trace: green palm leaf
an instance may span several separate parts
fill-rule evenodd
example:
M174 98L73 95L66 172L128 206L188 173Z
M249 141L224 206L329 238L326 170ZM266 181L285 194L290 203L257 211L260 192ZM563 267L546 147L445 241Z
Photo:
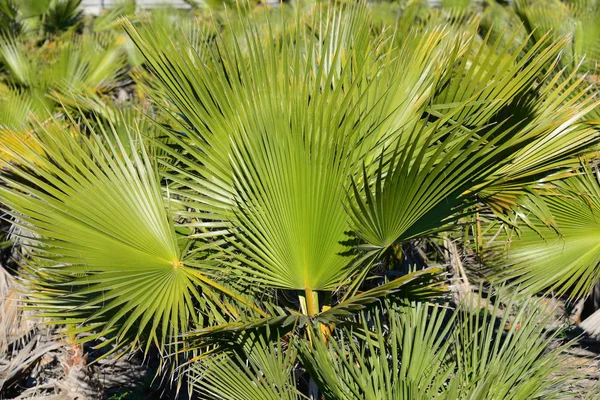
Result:
M540 314L537 301L524 301L521 305L510 299L506 306L487 304L480 298L453 310L445 306L432 304L410 304L400 305L389 302L358 315L356 322L340 326L328 340L320 339L298 343L299 357L317 383L320 391L326 399L358 399L362 400L393 399L501 399L562 398L566 395L565 382L574 377L566 372L558 355L569 345L550 348L543 326L549 318Z
M490 304L480 297L474 297L464 303L458 313L458 322L452 333L457 372L455 377L450 383L449 399L498 399L507 398L524 400L533 398L556 399L564 398L569 390L567 382L576 378L566 367L560 355L573 344L568 342L556 347L550 345L551 340L556 338L557 332L550 332L546 330L552 314L547 312L543 303L534 298L522 300L501 290L498 294L498 298L506 299Z
M514 36L505 44L499 36L494 42L490 38L491 33L482 40L475 35L469 36L464 55L459 55L454 67L441 83L440 90L434 99L435 109L440 110L457 107L456 105L471 99L472 103L465 105L458 118L464 115L464 124L470 127L482 126L520 95L532 90L535 81L543 77L549 65L553 64L565 46L566 40L552 40L549 35L540 37L533 47L528 49L526 40L515 49L511 48L517 37L518 31Z
M239 351L232 351L214 356L192 364L188 373L195 393L206 399L233 400L289 400L306 399L296 387L296 362L297 352L292 343L271 342L261 335L250 334L238 345Z
M559 293L569 292L571 296L585 296L593 285L600 277L600 250L598 246L600 235L600 187L597 174L591 171L586 171L582 175L573 177L558 183L554 193L542 197L537 201L543 201L553 219L553 227L549 227L538 219L531 218L535 230L527 228L512 237L509 244L507 263L511 266L497 276L503 280L510 279L523 290L532 293L549 290Z
M213 288L219 293L229 291L202 274L198 268L211 260L202 261L199 254L192 260L187 260L180 247L173 223L168 213L155 168L141 145L140 138L129 133L127 149L120 138L108 132L87 138L65 130L49 130L38 125L40 138L34 142L43 152L29 155L14 151L9 154L20 162L18 166L3 160L2 165L8 173L3 175L0 198L17 225L26 232L32 267L38 278L32 280L33 298L38 298L38 305L55 323L68 323L74 332L97 330L100 336L108 335L120 345L135 345L144 337L147 347L153 342L162 348L168 340L188 330L189 324L198 321L197 305L207 303L200 292L203 287L208 295Z
M180 166L169 176L177 193L189 198L200 216L210 218L204 226L215 229L219 219L229 221L236 227L231 231L237 256L248 267L244 271L271 286L292 289L331 289L345 277L349 259L343 255L348 219L344 206L346 180L357 154L356 146L364 129L348 129L359 119L360 111L345 110L340 104L350 104L360 93L352 75L356 69L364 68L362 58L368 48L368 26L365 22L365 9L313 21L314 28L320 30L323 38L306 38L308 31L299 31L269 43L263 43L254 27L246 22L245 38L216 48L209 44L188 60L183 58L179 48L186 38L179 39L176 46L166 43L158 51L153 42L162 36L148 27L141 30L129 26L128 31L160 79L171 99L191 124L185 130L187 137L172 135L173 139L186 153L170 151ZM193 192L177 191L178 185L195 187ZM197 63L207 64L208 68L192 68ZM165 58L160 51L174 56ZM195 82L193 86L185 83L191 79ZM351 57L344 60L345 52Z
M184 339L189 349L200 349L210 344L218 344L222 346L241 336L245 333L260 330L271 329L286 333L294 329L305 328L310 321L317 322L326 326L333 326L339 323L343 323L358 312L367 309L387 297L396 299L425 300L440 297L448 291L442 280L441 269L432 267L410 273L343 300L337 304L310 317L295 310L281 308L268 304L263 304L263 308L269 312L267 316L241 312L237 313L238 317L236 321L219 324L195 330L185 334ZM202 354L197 358L205 358Z
M450 376L452 364L449 349L451 343L445 339L445 335L452 325L453 319L444 324L445 314L441 308L420 304L400 308L388 302L384 302L385 318L381 315L378 306L370 312L363 312L354 327L341 327L327 343L322 340L317 340L312 343L304 342L299 343L300 358L315 380L326 399L413 399L436 398Z

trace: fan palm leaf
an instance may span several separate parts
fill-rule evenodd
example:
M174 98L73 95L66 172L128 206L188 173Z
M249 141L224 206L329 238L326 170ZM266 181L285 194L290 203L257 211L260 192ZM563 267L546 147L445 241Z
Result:
M67 130L52 130L38 125L35 145L44 151L40 154L23 143L29 152L23 152L20 148L6 150L19 164L11 164L3 158L2 165L7 173L3 174L0 198L8 213L22 229L28 240L29 268L37 278L32 280L32 296L38 299L38 304L55 323L67 323L74 332L97 330L99 336L108 335L120 345L137 345L143 337L147 348L152 342L162 349L168 341L189 329L190 323L198 321L197 304L203 304L216 293L231 292L201 273L201 265L212 263L209 259L202 261L199 255L193 260L187 259L170 218L155 169L142 146L141 138L130 132L127 146L110 131L88 138Z
M600 252L597 245L598 239L598 220L600 216L600 189L597 173L586 169L581 175L568 178L555 184L556 188L550 193L537 199L542 202L553 218L553 226L548 226L538 218L531 217L534 229L525 228L520 232L515 232L510 240L506 262L510 267L501 272L498 277L504 280L509 279L522 290L532 293L551 290L560 294L568 293L572 296L585 296L593 285L600 277Z
M544 334L544 324L547 318L539 314L535 300L518 304L511 301L504 307L488 304L480 299L471 304L465 303L455 310L433 304L411 304L399 305L385 301L384 306L360 313L355 323L343 325L327 342L320 340L299 343L299 357L317 383L325 399L446 399L563 398L566 394L563 384L570 376L564 373L564 366L558 356L566 347L551 349Z
M292 343L271 342L264 336L251 333L241 340L240 351L233 351L202 360L191 365L189 374L194 392L207 399L235 400L239 399L250 400L284 400L306 399L296 387L296 375L295 371L297 352Z
M481 132L465 128L474 93L488 90L487 86L464 94L464 99L439 117L437 124L423 121L427 104L442 81L446 61L465 52L464 42L446 42L444 28L433 28L409 37L398 46L389 32L372 41L367 8L363 4L338 13L319 14L306 24L271 36L275 39L266 43L254 25L242 18L243 36L236 38L199 41L191 50L185 35L176 33L168 40L159 27L126 25L127 30L157 77L156 88L171 100L175 128L170 134L177 149L164 149L173 157L170 190L188 200L186 204L198 211L194 228L205 227L202 235L225 235L240 263L233 266L271 287L298 290L334 290L356 269L343 244L352 228L371 245L384 248L395 241L423 234L457 213L462 194L482 183L522 145L537 138L536 134L519 135L511 130ZM503 102L517 94L528 81L561 51L560 42L528 53L526 67L516 62L512 79L509 92L488 95L490 102ZM377 200L371 202L370 190L377 191ZM353 177L355 193L348 197ZM376 226L389 217L386 227Z
M272 43L262 43L256 30L248 25L245 38L229 46L215 48L209 43L198 53L190 53L193 59L184 61L178 48L167 43L160 49L176 56L165 58L159 54L152 41L161 40L159 32L128 27L130 34L160 79L165 89L194 128L185 130L187 137L172 135L178 145L183 146L187 154L170 152L184 168L169 177L175 182L186 186L190 177L197 191L185 194L195 202L197 210L215 213L206 226L214 228L219 217L235 225L236 248L245 256L243 260L252 276L275 287L303 290L307 288L314 290L332 289L345 277L348 258L342 255L348 217L344 208L345 182L358 152L360 128L350 129L360 114L349 105L361 93L351 74L365 68L362 59L367 50L368 26L365 22L365 8L353 14L333 16L313 23L316 29L322 29L323 39L306 39L307 32L301 31ZM197 82L192 86L181 85L191 79ZM199 63L211 65L201 69L193 68ZM356 64L356 69L341 67L346 64Z

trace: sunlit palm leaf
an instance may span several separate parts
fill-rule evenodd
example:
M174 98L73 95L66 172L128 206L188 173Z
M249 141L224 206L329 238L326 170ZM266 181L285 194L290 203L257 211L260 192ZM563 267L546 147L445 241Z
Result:
M161 347L173 337L187 330L190 323L198 320L196 305L205 301L201 296L200 288L206 288L209 294L211 285L219 292L228 290L206 278L197 268L204 262L197 257L188 263L178 244L173 224L170 219L154 167L141 146L141 139L130 134L127 140L132 151L128 152L118 136L107 140L113 134L88 138L63 130L48 130L38 126L40 138L34 143L44 150L44 155L22 153L18 148L9 153L21 163L17 167L3 160L2 165L9 173L2 176L3 185L0 189L2 203L9 207L7 211L26 232L31 232L28 249L34 265L41 269L38 281L33 280L33 287L56 288L55 296L44 290L31 295L40 299L41 307L53 321L71 324L75 331L98 330L102 336L108 334L120 344L136 344L142 338Z
M466 105L457 118L464 116L464 124L471 127L480 126L486 123L503 108L520 95L532 89L534 82L540 78L548 68L556 59L564 48L566 40L552 41L549 36L543 36L530 48L526 50L527 42L523 42L517 49L511 49L512 41L516 39L517 31L508 43L503 43L501 36L492 42L488 35L482 42L476 35L471 35L466 53L455 61L456 65L446 77L447 81L443 81L440 93L434 97L435 110L455 107L459 104L468 100L473 100L472 104Z
M548 319L539 314L536 301L527 301L519 306L509 300L507 307L487 304L482 300L476 300L471 304L467 303L454 310L438 305L415 304L399 306L386 302L384 306L359 315L357 323L339 327L331 338L300 343L300 358L315 380L326 399L365 399L369 400L388 399L491 399L509 398L520 399L543 398L559 399L566 395L564 381L574 378L567 374L558 356L566 347L551 349L544 334L544 322Z
M193 186L194 192L175 192L191 199L201 215L210 218L204 226L215 229L219 218L231 221L235 227L235 245L242 254L247 273L272 286L293 289L331 289L345 277L349 259L343 255L348 219L344 206L347 178L360 154L361 139L371 123L383 122L388 114L380 115L378 120L359 119L375 107L367 102L376 102L386 94L374 94L372 99L360 95L370 87L362 75L377 72L368 70L364 58L370 51L365 9L361 7L352 12L314 19L312 25L321 37L311 37L305 28L264 44L253 24L246 23L245 38L216 47L206 43L200 53L182 53L179 47L186 43L180 38L175 45L165 42L158 53L154 42L161 39L160 33L147 28L141 30L127 29L156 73L169 96L192 126L186 128L186 137L172 135L174 141L185 153L170 151L179 165L169 177L179 186ZM192 66L200 63L211 67L200 69ZM165 57L159 52L165 52L173 56ZM364 81L365 90L358 85Z
M445 340L445 335L450 328L453 320L445 320L443 309L422 304L399 308L387 302L384 307L386 315L382 316L379 308L375 308L372 313L362 312L355 328L343 327L326 343L317 339L313 344L300 342L300 358L315 380L326 399L401 399L436 398L450 376L452 364L449 350L450 342Z
M549 343L558 333L546 331L551 316L543 302L536 299L517 300L515 296L500 290L497 296L504 301L496 301L491 304L485 299L474 297L464 302L459 310L458 323L452 335L455 348L456 376L450 383L451 388L448 399L494 399L507 398L524 400L533 398L556 399L564 398L568 391L566 382L575 378L559 355L573 344L568 343L553 347Z
M576 71L565 78L559 73L533 98L524 100L518 107L529 110L518 123L522 133L534 133L538 138L517 151L514 159L511 163L501 167L491 178L494 182L482 191L481 196L483 201L499 214L529 204L527 198L534 192L543 192L546 183L572 174L572 168L579 166L581 157L586 158L593 157L593 151L600 138L600 131L595 121L579 122L596 109L598 104L590 89L581 89L582 78L574 79ZM533 207L528 211L536 211Z

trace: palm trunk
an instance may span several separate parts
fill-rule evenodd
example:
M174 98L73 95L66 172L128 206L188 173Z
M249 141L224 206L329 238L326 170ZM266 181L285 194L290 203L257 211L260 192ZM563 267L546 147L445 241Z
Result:
M87 363L87 354L84 353L83 345L79 344L72 344L65 349L65 353L62 362L65 373L65 378L60 384L62 391L61 395L65 395L67 399L90 400L103 399L103 394L99 382L96 381L92 372Z

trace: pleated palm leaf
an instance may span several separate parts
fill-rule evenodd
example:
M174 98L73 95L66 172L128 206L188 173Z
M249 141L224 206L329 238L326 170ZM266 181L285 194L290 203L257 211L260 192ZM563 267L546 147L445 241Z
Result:
M123 39L111 33L102 34L65 35L60 42L53 41L46 43L39 47L32 42L8 37L0 39L0 59L4 64L8 74L6 82L17 87L61 92L66 87L75 93L100 91L117 80L125 65L125 59L122 48Z
M551 291L558 294L568 294L574 297L585 296L600 277L600 252L598 248L598 221L600 217L600 188L597 172L585 169L582 174L553 184L556 188L538 199L552 217L553 224L549 226L545 221L535 217L530 217L533 229L525 227L519 232L515 232L509 239L506 263L508 267L503 270L498 277L504 280L510 280L512 284L529 293L536 293L542 291Z
M538 2L525 0L515 2L517 12L523 21L525 26L535 39L546 33L554 37L564 37L569 42L561 59L561 64L571 71L578 69L582 75L586 74L585 85L592 85L597 92L598 83L600 52L600 30L597 23L600 13L600 5L595 2L577 1L561 2L557 0L545 2ZM598 110L594 110L589 114L588 119L599 120Z
M576 377L560 355L573 344L551 345L558 332L547 329L552 316L545 304L534 298L522 300L501 291L497 295L505 300L490 303L488 299L475 298L463 304L464 308L459 312L457 328L454 332L454 355L457 369L456 380L450 382L457 394L450 394L449 398L482 399L501 399L506 398L523 399L563 399L571 390L569 385Z
M189 132L199 140L209 140L209 145L199 151L178 137L174 138L202 164L191 164L189 159L181 161L209 179L195 179L194 186L198 191L181 193L195 202L194 208L203 203L201 210L219 213L201 215L214 220L200 223L214 229L203 236L219 234L217 219L225 220L220 225L226 228L229 221L234 221L245 233L236 235L242 245L235 244L244 255L245 270L261 282L277 287L309 291L334 288L346 274L348 259L341 254L345 249L341 242L346 239L347 217L343 204L345 195L343 183L356 155L350 151L358 136L349 131L350 119L338 128L323 113L329 113L339 120L344 110L334 108L334 96L346 96L349 100L353 90L349 94L327 89L327 84L303 82L305 76L330 81L340 74L340 81L349 79L347 70L340 72L335 66L343 50L334 48L338 41L319 51L335 53L333 62L324 67L328 71L316 71L301 58L304 51L312 59L310 42L304 45L298 40L299 51L285 57L305 71L284 76L279 72L277 48L251 48L252 62L265 68L253 67L245 74L246 67L229 66L246 75L230 96L243 102L231 108L226 102L212 106L208 103L182 104L189 119L204 124L211 131L205 138L200 139L197 132ZM349 41L350 26L343 28L340 17L330 29L341 30L341 34L333 39ZM305 102L313 88L322 85L325 89L321 98L309 103L307 111ZM284 118L273 119L268 113L286 115L291 111L298 116L291 127ZM195 98L190 96L181 97L183 87L164 89L186 103ZM245 131L244 126L223 130L219 126L236 124L241 116L245 120L240 122L252 125L252 131ZM262 94L255 92L277 75L279 80ZM206 84L212 86L226 77L201 77ZM201 71L185 68L191 77L201 73L219 72L216 68ZM302 94L295 98L287 87L290 79ZM353 39L364 45L365 30ZM205 106L218 107L219 111L209 113L202 110ZM339 141L339 154L329 151ZM205 92L200 95L211 97L219 93L215 87L215 93ZM307 142L313 142L314 153L305 147ZM176 176L171 176L174 181L189 185ZM317 311L312 303L308 305L311 314ZM163 70L169 74L178 70L169 68ZM286 216L290 211L295 216L293 221ZM268 132L282 132L278 138ZM317 124L323 128L311 127L306 124ZM280 108L288 103L290 111ZM261 186L256 186L256 179L261 179ZM222 61L236 63L228 57ZM226 138L237 130L240 134ZM306 121L308 115L317 120ZM303 130L314 137L302 135ZM235 148L229 150L231 139ZM264 60L263 49L269 59ZM250 40L245 45L256 45ZM142 53L148 49L144 43ZM218 58L209 61L220 63ZM261 141L265 146L256 147ZM333 136L340 132L338 140Z
M506 44L500 37L492 41L490 32L481 43L477 35L471 35L465 55L457 59L451 74L443 84L441 92L435 96L435 104L440 110L468 100L473 100L473 105L462 112L469 114L464 123L470 126L481 126L495 116L511 105L512 101L531 91L535 81L543 76L548 64L552 64L563 49L565 44L559 40L553 41L547 36L542 36L531 48L526 48L529 43L525 42L513 49L513 44L517 37L516 33ZM536 62L530 64L529 60L536 58Z
M514 119L517 125L512 129L518 129L522 132L537 132L538 139L530 142L517 152L513 162L500 168L493 176L493 183L485 188L481 193L482 200L501 218L522 206L530 211L535 211L535 205L527 201L530 196L543 193L550 181L574 174L572 169L578 167L582 159L594 157L594 151L600 139L597 122L585 120L599 106L591 88L584 88L582 84L583 77L575 78L576 71L565 78L562 73L557 74L543 87L538 89L535 95L528 95L506 109L503 113L513 112L509 119ZM517 114L522 109L522 115Z
M401 307L387 303L380 309L376 307L370 312L360 313L356 325L347 327L343 326L327 343L319 340L313 343L301 343L299 347L301 361L316 381L320 391L326 399L415 399L438 398L451 375L452 363L450 349L451 343L446 339L454 318L447 319L444 308L418 304Z
M440 305L415 304L399 306L385 302L384 306L360 314L355 324L341 327L328 342L301 343L299 356L303 364L310 372L326 399L482 399L556 399L563 398L569 391L565 381L574 377L567 373L559 354L567 347L552 348L548 342L552 335L546 337L544 325L549 318L540 314L537 301L526 301L520 305L509 300L505 306L489 304L480 299L471 304L464 303L455 311Z
M348 217L344 207L346 181L359 155L368 144L360 142L370 120L366 118L358 125L359 116L367 113L350 102L362 95L353 75L368 73L363 58L369 45L364 12L347 15L338 14L313 24L326 32L323 41L307 38L307 32L299 30L296 37L285 37L270 44L261 43L258 33L249 26L247 40L214 49L209 42L197 53L181 53L178 47L165 42L161 33L146 27L142 30L128 26L130 34L160 79L165 91L192 125L186 127L186 136L172 135L186 153L172 153L181 169L169 177L185 187L193 184L196 190L174 192L190 198L199 211L198 216L212 219L202 224L210 228L233 226L234 243L245 266L238 266L260 281L274 287L301 290L333 290L347 275L348 258L341 254L346 250L341 242L347 239ZM345 62L357 65L352 68L342 68ZM149 45L159 39L163 46ZM193 85L181 86L186 82L197 82ZM194 68L203 63L207 68Z
M3 119L9 118L11 112L16 112L19 117L19 127L29 131L31 122L47 120L51 114L70 106L75 113L88 112L105 113L108 103L112 103L112 99L107 98L117 81L121 78L126 66L126 60L122 45L123 39L111 34L86 35L79 36L68 36L69 42L47 42L39 47L32 42L15 38L0 38L0 59L4 64L7 73L4 77L7 86L0 94L0 101L8 103L3 109ZM5 121L0 120L0 125L7 127ZM8 120L8 125L16 125Z
M506 222L513 209L525 206L531 211L537 210L529 198L544 188L546 181L570 174L570 170L580 164L580 157L589 157L598 141L597 124L594 120L598 104L594 94L596 88L590 87L584 66L577 69L570 64L566 71L556 71L556 65L565 61L564 51L572 48L573 36L544 24L545 18L552 18L563 27L560 9L570 15L571 6L562 4L553 8L550 2L524 2L518 2L517 8L531 30L528 43L521 30L506 31L502 30L506 20L513 21L517 16L511 8L493 4L486 12L491 15L500 14L500 22L490 26L483 24L489 36L484 40L489 46L473 46L467 57L460 58L459 79L455 76L435 100L442 105L453 99L464 99L474 95L479 84L487 88L479 95L480 101L472 106L471 113L480 123L487 120L491 127L500 124L523 133L535 131L538 138L524 145L511 163L500 168L491 178L488 186L480 192L481 200ZM536 71L518 66L536 48L547 56L547 65L537 65ZM519 77L511 80L511 85L500 82L506 75L519 71ZM526 14L539 9L544 18L527 20ZM505 96L499 92L509 93L511 86L519 91ZM551 46L558 46L562 53L552 51ZM521 78L529 82L521 86L518 82ZM539 78L548 74L547 80ZM562 47L555 41L563 42Z
M242 342L240 347L227 353L204 359L191 365L188 374L194 393L208 399L233 400L292 400L307 399L297 386L297 352L293 343L269 342L266 336L250 334Z
M489 102L498 103L515 96L529 83L541 68L560 52L560 43L529 54L527 66L516 65L509 92L496 95L486 87L467 93L458 103L439 113L435 123L424 119L437 86L443 84L448 58L459 57L465 45L446 40L444 28L433 28L408 37L399 45L394 44L390 31L373 38L368 11L364 5L341 12L318 13L302 23L267 40L251 22L240 20L245 29L240 38L205 38L192 49L184 34L175 32L168 36L155 26L125 26L158 80L154 87L171 100L174 130L170 134L178 149L165 148L173 157L170 190L186 200L186 205L196 210L192 226L200 237L225 236L228 252L240 262L231 266L267 286L304 292L305 312L313 314L319 311L316 291L332 292L347 282L348 277L360 267L342 243L351 238L347 231L353 231L371 248L383 251L396 242L419 236L440 228L468 205L475 188L482 185L525 144L545 136L545 132L520 132L499 127L482 131L487 118L468 120L474 97L485 92Z
M27 142L31 145L35 145L29 138L36 123L49 120L52 114L65 110L64 106L70 106L73 113L77 115L83 112L94 112L101 115L106 113L107 103L113 103L107 96L125 69L125 55L122 48L122 43L111 34L103 35L84 35L80 37L69 37L70 41L66 43L46 42L39 47L31 41L5 37L0 37L0 61L4 64L7 74L3 77L5 82L0 90L0 128L2 132L0 140L0 148L4 148L9 141L14 151L20 142Z
M407 166L388 164L372 186L373 196L368 195L353 208L356 231L375 247L384 248L398 240L405 240L421 235L429 229L437 229L444 226L444 219L452 215L452 207L465 208L465 201L477 192L478 200L484 202L500 213L516 205L542 178L567 172L579 163L579 157L589 154L600 139L596 124L592 122L579 123L581 119L598 105L589 89L581 89L581 79L573 83L571 77L565 80L560 72L549 76L543 63L556 59L561 47L547 47L535 59L540 63L523 68L515 65L515 77L509 85L495 79L495 67L504 58L513 59L511 55L498 56L499 44L495 43L493 47L473 53L469 51L463 56L468 62L459 61L458 70L465 74L462 83L448 87L445 80L441 80L443 91L433 99L437 104L431 109L434 114L447 107L452 114L451 119L463 126L485 126L474 136L493 141L495 151L501 152L502 147L511 144L504 141L508 137L518 137L521 144L519 148L512 147L511 163L499 165L484 179L486 164L483 148L477 150L473 147L461 148L458 142L447 141L442 145L463 152L456 159L456 164L446 158L447 164L439 164L437 174L434 165L423 152L423 164L434 169L417 169L415 164L413 174L420 173L424 182L431 182L441 196L449 196L441 205L422 209L423 220L413 223L421 216L413 209L407 209L407 215L402 215L404 196L411 196L407 179L414 179ZM472 154L470 162L478 167L478 173L482 180L479 184L475 175L463 175L462 182L470 187L452 187L447 185L452 176L451 171L461 174L467 166L461 159L467 154ZM443 137L446 128L433 125L410 137L426 137L430 129ZM403 149L404 154L399 151L398 161L402 163L412 162L411 149ZM481 100L459 104L451 103L452 98L464 100L472 96ZM480 93L475 88L479 78L489 79ZM487 52L487 58L496 61L482 64L481 54ZM414 233L409 227L411 223L420 230ZM444 180L446 184L435 184L436 180ZM447 194L451 190L457 190L452 196ZM361 233L360 226L369 227ZM480 64L480 69L472 67L476 63ZM508 92L494 94L496 90ZM545 82L539 76L547 76ZM513 81L524 83L523 87ZM480 46L488 47L485 41ZM385 184L389 184L386 195ZM427 203L416 206L426 207ZM463 72L465 65L469 69Z
M40 154L25 143L26 151L19 148L7 150L17 164L2 160L3 174L1 178L0 199L13 223L20 227L26 241L25 251L28 259L25 269L30 287L29 293L33 307L40 309L53 324L67 324L68 333L96 332L83 337L84 341L105 336L107 344L116 342L117 347L144 345L147 350L152 343L163 350L166 343L189 329L191 323L200 324L198 310L205 306L213 308L216 316L223 303L214 300L228 290L202 273L202 265L214 263L206 253L197 253L193 261L188 260L186 241L178 236L168 211L168 201L164 198L155 167L143 147L143 141L139 133L129 132L127 145L115 133L103 132L88 138L73 130L47 128L41 125L36 128L35 145L43 150Z

